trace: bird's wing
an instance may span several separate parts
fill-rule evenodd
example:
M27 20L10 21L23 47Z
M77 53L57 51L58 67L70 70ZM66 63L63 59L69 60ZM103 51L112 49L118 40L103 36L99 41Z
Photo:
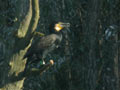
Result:
M47 49L53 45L54 45L57 39L57 35L56 34L53 34L45 36L40 39L35 41L32 45L30 49L28 51L26 56L31 56L35 53L40 53L41 51L41 53L46 49Z
M54 34L53 34L46 36L40 39L37 44L36 47L37 48L38 46L38 49L45 49L49 47L56 42L56 37L58 37Z

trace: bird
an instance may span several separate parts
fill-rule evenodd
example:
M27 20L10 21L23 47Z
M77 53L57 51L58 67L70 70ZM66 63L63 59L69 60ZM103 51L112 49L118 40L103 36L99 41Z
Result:
M38 39L32 44L27 53L27 54L24 56L28 58L28 59L33 57L37 58L37 60L39 61L39 65L42 60L42 64L45 64L45 60L46 56L50 53L56 48L58 48L63 38L63 35L64 29L68 30L66 29L70 27L70 23L58 22L54 24L51 24L49 28L49 29L51 33L51 34L44 36L43 37Z

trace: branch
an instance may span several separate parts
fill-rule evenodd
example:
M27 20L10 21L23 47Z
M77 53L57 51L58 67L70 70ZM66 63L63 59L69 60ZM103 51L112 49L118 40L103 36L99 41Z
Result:
M18 37L20 37L16 39L16 44L15 42L16 50L17 51L18 51L22 49L25 49L26 47L26 51L31 45L31 41L32 42L35 31L36 28L38 23L39 17L39 4L38 0L30 0L30 6L28 14L27 14L25 19L22 23L21 21L21 25L19 26L21 26L18 31L17 36ZM20 44L21 46L18 48L18 47Z
M37 26L39 18L39 1L37 0L30 0L29 10L23 21L20 23L20 26L16 34L17 37L21 38L25 37L26 34L26 38L27 37L31 36L31 33L32 35L35 30Z
M46 64L42 67L40 69L34 68L31 69L25 73L25 77L30 76L40 75L51 67L54 63L53 59L52 61L51 59L50 62Z
M24 71L20 73L19 74L18 76L14 77L13 77L15 81L22 80L22 79L27 77L30 76L42 75L42 73L49 69L52 65L53 67L54 61L52 60L50 60L50 62L46 64L42 67L40 69L36 68L32 68L29 70L24 72Z
M19 29L18 29L16 34L15 35L19 38L21 38L25 36L27 32L31 21L32 15L32 2L33 1L29 0L29 9L24 19L23 20L20 24Z
M29 76L33 76L40 75L51 67L54 63L53 59L52 61L51 59L50 62L46 64L41 68L40 69L34 68L31 69L26 72L24 72L24 71L20 73L16 76L15 74L12 75L10 79L6 84L13 83L17 81L23 80L27 77ZM0 88L1 88L1 87L0 86Z
M38 23L39 17L39 1L37 0L32 0L32 12L33 10L31 22L27 33L25 38L28 40L32 40L31 39L33 36Z

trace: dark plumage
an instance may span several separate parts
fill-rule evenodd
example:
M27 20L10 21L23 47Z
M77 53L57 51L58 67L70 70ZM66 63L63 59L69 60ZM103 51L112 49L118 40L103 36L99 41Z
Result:
M45 61L43 60L46 58L47 54L51 52L56 48L57 48L62 40L62 29L66 28L64 27L68 27L71 25L68 23L64 23L60 22L56 24L55 23L54 27L53 27L50 29L54 28L54 33L51 34L43 37L34 42L31 46L31 48L30 48L25 56L26 57L29 59L30 58L34 56L38 59L41 60Z

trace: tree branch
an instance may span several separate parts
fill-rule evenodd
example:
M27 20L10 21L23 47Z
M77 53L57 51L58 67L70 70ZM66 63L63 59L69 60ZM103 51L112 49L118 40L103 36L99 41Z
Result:
M10 60L9 65L11 68L9 72L9 75L11 75L15 73L16 76L18 76L18 74L24 70L26 63L26 58L23 58L31 44L30 40L31 41L32 41L34 33L33 33L35 30L36 29L39 17L39 5L38 0L30 0L30 6L28 14L26 17L26 21L29 21L27 22L25 22L22 24L22 21L21 24L22 26L23 25L22 27L21 26L22 30L19 29L18 32L20 31L26 30L25 33L27 30L26 36L23 38L14 38L16 39L16 43L15 43L13 56L11 56ZM25 24L26 23L28 23L25 25L27 25L27 28L23 29L24 26L25 27L23 24ZM22 37L20 33L18 36ZM32 15L32 19L31 17ZM30 22L30 26L29 24ZM29 29L28 27L29 25ZM30 20L27 20L28 19Z
M54 61L52 60L50 60L50 62L46 64L42 67L40 69L36 68L32 68L26 71L24 71L18 74L20 75L16 76L13 76L12 78L12 82L18 81L23 79L24 78L29 77L27 76L31 76L42 75L42 73L49 69L52 65L53 67Z
M27 76L31 76L40 75L47 70L52 66L54 62L51 60L50 62L46 64L42 67L40 69L34 68L30 69L25 75L25 78Z
M25 36L27 32L31 21L32 15L32 7L33 9L32 5L32 1L30 0L29 1L29 9L24 19L23 20L20 24L19 29L17 31L16 36L19 38L21 38Z
M39 14L39 1L37 0L32 0L32 12L33 10L31 22L27 33L25 38L28 40L32 40L31 39L33 36L38 23L39 17L40 17Z

